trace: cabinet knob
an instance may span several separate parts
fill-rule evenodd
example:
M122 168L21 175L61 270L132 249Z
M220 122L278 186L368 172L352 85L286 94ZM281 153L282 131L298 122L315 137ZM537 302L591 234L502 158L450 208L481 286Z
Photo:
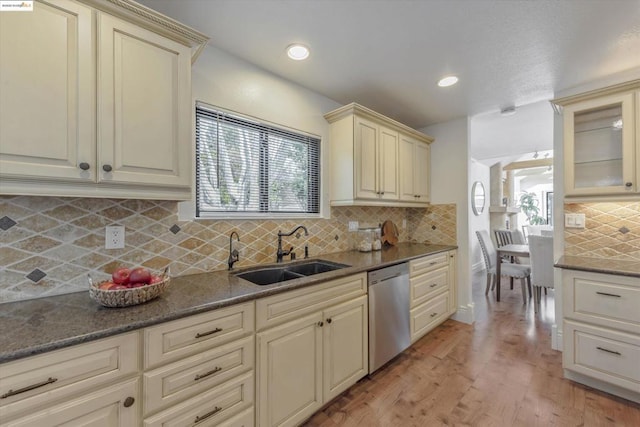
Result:
M111 172L112 170L112 166L108 164L104 164L102 168L104 172Z
M79 167L80 169L85 171L90 169L90 167L89 163L83 162L79 164Z
M124 401L123 403L124 407L130 407L134 404L135 400L133 397L127 397Z
M326 322L329 324L331 324L332 320L333 319L329 318L325 320L327 321Z
M625 186L628 188L632 187L632 182L627 182L626 181Z
M380 194L383 195L385 194L383 190Z
M323 323L324 322L320 321L316 324L320 327L323 327Z

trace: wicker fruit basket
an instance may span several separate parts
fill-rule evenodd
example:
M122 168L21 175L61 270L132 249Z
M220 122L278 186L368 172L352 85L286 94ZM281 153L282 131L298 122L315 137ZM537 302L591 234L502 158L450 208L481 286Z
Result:
M108 307L126 307L141 304L154 299L161 295L169 287L170 279L168 269L166 269L161 276L164 280L153 284L132 288L113 290L105 290L98 288L103 282L94 282L89 275L89 294L91 298L103 306Z

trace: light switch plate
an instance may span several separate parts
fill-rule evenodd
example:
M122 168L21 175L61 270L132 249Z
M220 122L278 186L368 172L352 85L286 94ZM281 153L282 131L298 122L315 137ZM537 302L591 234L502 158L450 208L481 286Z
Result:
M567 213L565 216L565 228L573 228L584 229L586 220L585 214L571 214Z

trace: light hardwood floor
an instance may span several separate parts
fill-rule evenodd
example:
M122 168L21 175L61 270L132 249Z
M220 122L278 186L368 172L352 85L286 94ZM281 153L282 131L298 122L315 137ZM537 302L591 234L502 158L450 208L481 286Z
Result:
M474 326L449 320L423 338L385 367L361 381L311 418L304 426L309 427L355 426L362 427L385 426L640 426L640 405L563 379L561 353L551 349L550 337L554 316L553 292L542 298L541 311L534 316L532 304L523 305L519 285L509 291L507 281L503 280L502 301L497 304L494 294L484 297L484 275L475 275L473 289L476 317Z

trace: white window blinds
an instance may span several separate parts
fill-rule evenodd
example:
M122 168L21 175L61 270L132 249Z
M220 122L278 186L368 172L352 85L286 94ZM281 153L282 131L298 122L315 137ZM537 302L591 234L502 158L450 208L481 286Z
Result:
M198 104L196 108L196 165L196 215L200 217L210 213L228 212L255 213L319 213L320 181L320 139L279 128Z

